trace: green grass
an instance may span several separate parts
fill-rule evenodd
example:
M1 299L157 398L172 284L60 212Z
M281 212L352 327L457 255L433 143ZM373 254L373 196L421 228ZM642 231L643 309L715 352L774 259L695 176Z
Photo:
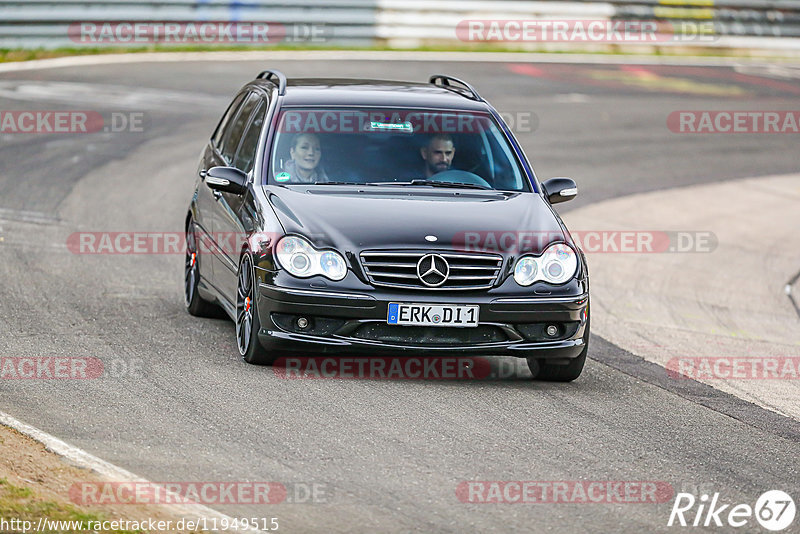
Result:
M0 517L6 521L13 519L18 519L22 521L31 521L35 527L39 519L43 517L56 521L101 521L110 519L101 514L83 511L72 505L48 501L38 497L32 489L13 485L4 478L0 478ZM106 532L121 534L138 534L143 531L129 531L115 530ZM77 531L60 531L64 532L79 532Z

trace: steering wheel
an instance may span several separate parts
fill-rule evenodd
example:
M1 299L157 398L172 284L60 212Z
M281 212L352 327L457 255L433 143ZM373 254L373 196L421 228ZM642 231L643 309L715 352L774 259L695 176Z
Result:
M493 187L485 180L476 174L466 171L450 169L450 170L440 172L430 177L430 179L435 181L448 182L457 182L480 186L489 189L493 189Z

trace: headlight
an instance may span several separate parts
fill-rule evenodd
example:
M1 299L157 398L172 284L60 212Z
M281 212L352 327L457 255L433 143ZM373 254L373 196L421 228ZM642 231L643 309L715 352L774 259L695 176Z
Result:
M520 259L517 263L514 270L514 277L518 284L522 286L529 286L535 281L537 276L539 273L538 264L535 258L531 256L527 256Z
M554 244L547 248L542 255L537 257L528 255L521 258L517 261L514 271L515 281L522 286L528 286L540 280L555 284L561 284L571 279L576 274L578 263L577 255L573 249L565 244Z
M276 243L275 254L279 265L291 274L298 277L305 278L317 275L322 275L334 281L342 280L346 276L347 270L344 258L337 252L330 250L317 250L306 239L296 236L286 236Z

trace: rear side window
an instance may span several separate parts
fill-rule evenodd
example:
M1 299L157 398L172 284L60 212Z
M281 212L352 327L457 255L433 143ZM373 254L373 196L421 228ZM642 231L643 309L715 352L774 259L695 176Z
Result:
M213 143L215 147L220 148L222 140L229 127L232 118L238 110L244 98L244 95L238 95L229 106L219 123L215 132L212 138Z
M255 94L251 93L240 108L237 115L232 121L222 141L222 145L220 150L225 161L229 163L233 161L233 157L237 150L250 117L254 109L261 99Z
M260 134L264 123L266 106L263 100L258 106L246 131L234 161L233 166L247 173L252 169Z

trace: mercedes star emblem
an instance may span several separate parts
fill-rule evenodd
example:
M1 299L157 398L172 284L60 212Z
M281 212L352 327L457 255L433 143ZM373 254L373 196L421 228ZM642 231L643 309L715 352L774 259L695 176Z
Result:
M417 274L422 283L429 287L438 287L445 283L449 275L450 267L445 258L437 254L426 254L421 258L417 264Z

